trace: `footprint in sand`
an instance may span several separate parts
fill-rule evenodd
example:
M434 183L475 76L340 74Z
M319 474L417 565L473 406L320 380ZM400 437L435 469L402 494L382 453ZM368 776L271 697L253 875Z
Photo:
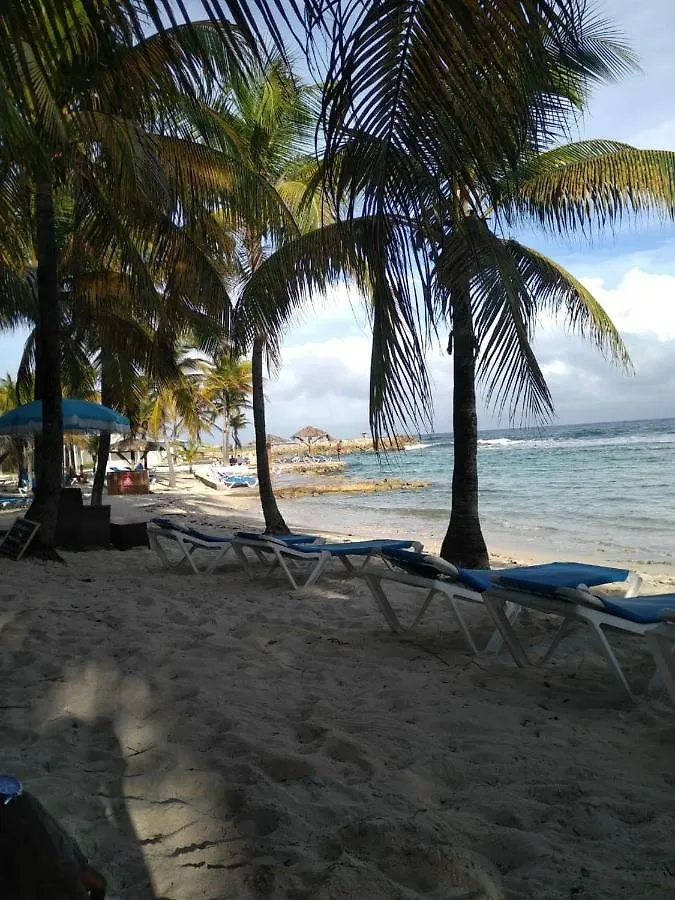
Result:
M345 763L358 768L366 775L371 776L375 771L374 767L357 746L346 740L338 738L331 738L325 742L323 749L327 756L336 762Z
M276 756L268 755L260 758L259 767L265 774L275 782L298 781L312 777L316 771L315 767L304 758L289 756Z
M310 752L317 749L326 734L327 729L316 722L308 721L303 721L295 728L295 736L297 741L302 747Z
M277 830L281 822L281 818L279 812L272 807L256 806L251 806L243 810L238 817L238 821L237 826L239 831L243 836L251 838L261 838L266 837Z
M504 900L505 895L501 886L499 875L487 860L464 849L441 843L431 834L425 834L411 826L399 826L390 820L378 819L359 823L342 829L338 835L343 854L337 863L333 860L332 864L338 877L340 868L357 867L366 878L373 888L372 895L392 898L435 898L445 900ZM325 896L338 896L329 890Z

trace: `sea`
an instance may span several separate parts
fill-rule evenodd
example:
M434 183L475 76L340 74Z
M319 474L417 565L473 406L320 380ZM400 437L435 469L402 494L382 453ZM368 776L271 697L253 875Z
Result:
M530 429L482 431L479 440L479 507L483 531L490 549L523 558L542 556L558 559L604 559L638 563L675 564L675 418L573 425L559 425ZM379 458L370 452L344 456L346 478L359 480L393 477L428 481L428 488L372 494L338 494L302 499L309 521L342 520L356 532L360 526L383 533L391 532L430 536L433 543L440 544L449 521L453 444L452 434L436 434L422 437L417 445Z

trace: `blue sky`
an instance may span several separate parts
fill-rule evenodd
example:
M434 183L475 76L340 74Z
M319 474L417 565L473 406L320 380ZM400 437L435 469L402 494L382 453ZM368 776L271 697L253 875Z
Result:
M634 375L627 376L611 366L579 338L567 335L562 327L545 321L534 345L551 387L560 423L675 416L675 225L652 222L595 240L593 245L545 240L539 235L522 233L517 236L550 254L592 289L618 326L634 360ZM340 290L328 300L316 301L284 340L281 371L267 384L267 419L270 432L285 435L310 422L342 436L358 434L368 429L368 403L369 335L358 298ZM595 7L615 23L639 58L642 69L617 83L597 89L579 126L579 136L613 138L644 147L675 150L675 47L675 0L606 0ZM449 430L452 380L450 359L438 348L430 353L429 364L433 379L437 431ZM0 370L15 373L21 353L22 335L0 335ZM480 427L495 427L500 424L492 412L480 403ZM190 7L200 8L197 0Z

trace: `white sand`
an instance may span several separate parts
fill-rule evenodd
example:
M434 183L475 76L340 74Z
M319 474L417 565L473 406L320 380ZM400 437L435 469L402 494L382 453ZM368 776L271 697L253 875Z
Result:
M519 671L506 657L473 659L466 653L448 614L438 604L415 633L403 639L390 634L360 581L344 579L340 568L311 592L293 592L276 576L252 584L232 565L210 577L165 572L147 549L63 555L67 564L0 561L3 770L17 775L78 838L92 861L108 875L112 900L262 898L419 898L583 899L675 897L674 810L675 710L660 696L632 705L623 699L606 665L582 636L572 638L556 661L543 670ZM115 500L116 518L138 519L140 513L186 512L191 520L205 525L225 501L219 494L206 499L199 491ZM639 641L616 640L631 679L643 686L651 671ZM542 617L528 616L522 627L541 646L553 626ZM470 610L477 638L485 642L490 629L478 608ZM251 515L242 498L226 523L245 523ZM411 605L406 591L398 592L398 609Z

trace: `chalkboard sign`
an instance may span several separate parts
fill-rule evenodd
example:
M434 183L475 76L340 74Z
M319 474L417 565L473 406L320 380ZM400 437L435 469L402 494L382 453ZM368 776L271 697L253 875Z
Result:
M29 545L40 526L40 525L25 518L17 518L0 545L0 556L8 557L14 560L19 560Z

